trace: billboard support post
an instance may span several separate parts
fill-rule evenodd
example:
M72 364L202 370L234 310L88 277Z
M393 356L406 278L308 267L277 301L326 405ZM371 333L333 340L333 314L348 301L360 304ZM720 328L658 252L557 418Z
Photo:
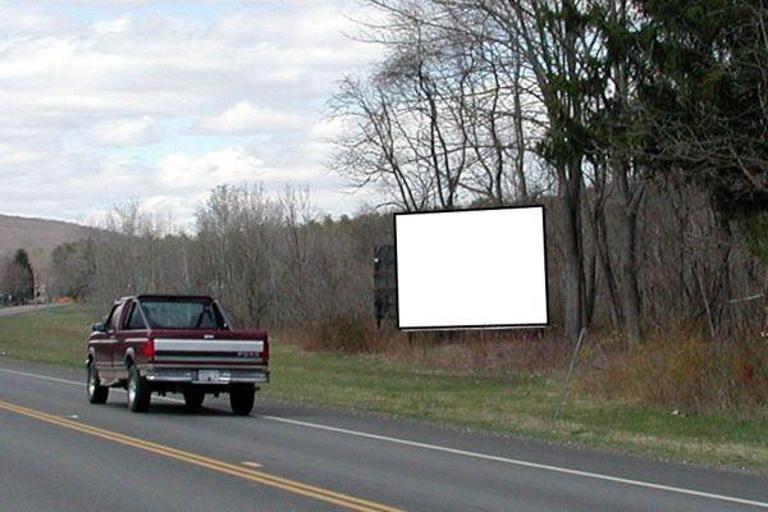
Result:
M577 340L566 377L563 386L561 396L554 413L553 421L557 421L560 415L563 406L566 400L571 377L575 367L580 349L587 332L586 328L582 327Z

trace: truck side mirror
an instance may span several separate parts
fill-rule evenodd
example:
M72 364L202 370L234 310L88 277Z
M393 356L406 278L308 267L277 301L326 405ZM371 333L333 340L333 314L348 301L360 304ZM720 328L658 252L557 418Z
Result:
M98 322L93 324L92 323L91 330L93 332L106 333L106 326L104 322Z

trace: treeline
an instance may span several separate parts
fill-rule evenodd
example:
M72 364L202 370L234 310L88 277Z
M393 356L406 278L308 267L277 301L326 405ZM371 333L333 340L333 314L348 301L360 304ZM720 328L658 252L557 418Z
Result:
M211 294L222 300L238 325L280 327L334 323L341 318L362 322L371 321L373 304L372 291L372 258L375 245L391 242L388 216L373 213L337 220L317 217L306 192L287 189L279 199L270 199L260 187L220 186L213 190L207 202L197 210L195 235L175 232L175 227L141 213L136 204L116 208L100 231L93 230L90 238L60 247L54 252L51 289L52 295L66 295L108 304L117 297L134 293L180 293Z
M370 0L383 14L383 20L365 25L363 37L385 47L385 57L370 74L346 77L332 105L344 125L334 168L360 187L375 187L386 193L392 206L404 210L454 209L471 203L499 205L543 202L550 206L554 310L565 333L572 339L585 327L614 324L631 345L654 328L676 323L702 325L712 336L728 336L740 326L755 334L764 316L756 297L764 292L768 190L768 41L765 30L768 8L763 3L738 0L653 1L649 0Z
M375 246L392 242L392 215L374 212L334 220L317 216L307 194L288 189L279 200L270 199L259 187L219 186L197 212L195 235L175 232L175 227L142 214L136 204L115 209L102 230L92 230L89 238L57 247L52 256L50 296L66 296L108 304L117 297L132 293L209 293L221 298L239 325L279 327L307 327L374 323L373 256ZM706 194L693 186L682 187L677 195L649 183L638 223L638 285L645 328L651 332L684 326L721 337L756 333L762 323L762 300L732 301L736 298L747 298L764 285L765 267L741 232L728 232L720 225ZM585 241L585 251L589 256L587 317L591 325L604 331L619 331L625 321L621 298L603 272L619 257L613 244L602 245L594 231ZM555 333L563 327L563 290L558 286L563 270L562 242L558 237L559 226L556 217L548 223L550 299ZM604 234L619 234L615 203L605 203ZM541 196L546 208L555 208L556 197ZM593 191L589 190L585 198L593 202Z

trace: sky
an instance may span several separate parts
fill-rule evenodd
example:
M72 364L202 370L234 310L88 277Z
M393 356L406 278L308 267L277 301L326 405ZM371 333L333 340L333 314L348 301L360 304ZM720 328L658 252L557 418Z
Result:
M0 2L0 213L96 223L117 204L138 200L143 211L191 227L196 209L216 184L260 183L269 194L278 194L287 184L308 189L319 212L335 215L351 214L375 200L370 194L356 193L328 169L333 137L340 131L340 122L329 117L327 102L344 74L364 72L382 56L380 47L355 40L359 27L354 20L369 20L376 14L354 0L241 0L237 1L103 0L65 0Z

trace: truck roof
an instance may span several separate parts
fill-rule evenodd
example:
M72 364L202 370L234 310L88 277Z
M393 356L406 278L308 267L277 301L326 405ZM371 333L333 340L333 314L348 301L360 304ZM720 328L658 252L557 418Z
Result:
M195 295L173 294L139 294L141 295L123 296L115 302L123 302L130 299L143 300L175 301L184 300L213 301L214 299L208 295Z

